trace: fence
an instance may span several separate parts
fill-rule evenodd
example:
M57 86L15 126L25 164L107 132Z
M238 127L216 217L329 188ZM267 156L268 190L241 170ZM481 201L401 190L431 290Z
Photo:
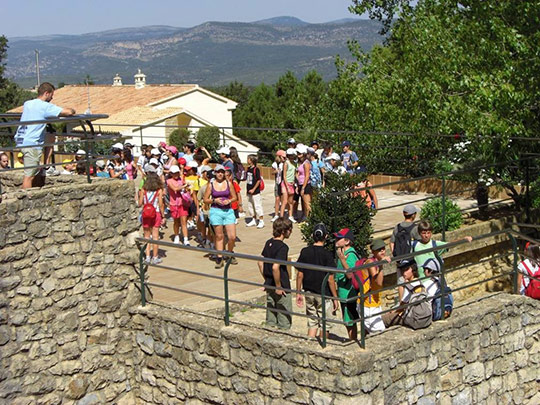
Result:
M266 307L250 302L231 299L229 295L230 283L244 284L257 288L263 287L268 291L282 290L289 294L302 294L306 296L320 297L322 302L322 334L321 345L326 348L327 342L327 336L326 332L328 323L350 326L352 324L327 318L326 307L326 300L337 300L343 304L354 302L362 302L371 295L380 293L401 286L405 286L408 282L385 287L364 293L362 289L349 298L330 297L325 295L326 286L330 275L343 274L348 278L352 277L352 273L373 267L386 264L386 261L379 261L348 269L341 270L333 268L302 263L272 259L252 255L185 246L163 241L154 241L150 239L138 238L140 244L139 267L139 274L141 297L141 305L145 306L147 302L146 292L149 287L156 287L221 301L224 303L224 323L227 327L230 323L230 304L237 304L253 308L266 309ZM163 265L150 265L163 270L172 271L198 276L203 284L206 277L223 281L223 296L212 295L168 285L147 281L147 271L149 264L144 260L147 243L174 249L179 249L200 254L221 254L227 258L222 275L207 274L202 272ZM251 262L261 262L286 266L293 266L310 270L325 272L326 276L321 286L321 295L292 289L280 288L230 277L229 270L233 258L247 260ZM507 253L488 259L491 261L497 258L512 256L513 263L512 270L472 283L463 285L453 290L454 292L465 289L500 278L511 277L514 294L518 292L518 238L538 244L538 241L511 229L506 229L475 237L476 241L500 235L506 235L512 241L512 249ZM425 299L429 301L440 298L443 302L447 299L446 290L446 277L450 272L462 271L466 273L468 265L446 271L442 265L440 275L441 293ZM414 253L392 258L390 262L398 262L406 258L412 258L421 254L449 249L465 243L460 241ZM360 317L353 322L360 325L360 346L365 349L366 332L364 320L374 316L364 316L363 305L358 305ZM317 317L296 312L277 309L270 309L271 311L306 318L317 319ZM414 304L402 304L393 308L383 310L377 315L382 315L391 311L404 310L411 305L415 305L422 301L418 301ZM532 279L540 280L525 274L523 275ZM418 280L430 278L426 276Z

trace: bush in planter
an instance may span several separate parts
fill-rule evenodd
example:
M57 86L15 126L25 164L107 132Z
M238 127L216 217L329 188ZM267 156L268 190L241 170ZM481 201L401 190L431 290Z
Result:
M204 127L199 129L198 134L197 132L196 142L198 146L203 146L210 152L217 150L219 146L220 141L220 137L219 128L215 127Z
M334 249L333 244L335 240L332 233L344 228L348 228L352 230L355 235L355 240L353 244L360 255L366 255L372 232L371 219L372 210L368 208L361 198L353 193L349 193L337 196L332 196L331 193L346 191L352 189L357 184L367 178L365 173L352 176L347 175L341 176L330 172L325 175L325 186L318 192L314 192L311 208L311 212L305 223L301 225L301 230L303 238L307 243L313 243L312 234L314 226L319 223L324 223L332 234L329 236L327 248L333 251Z
M421 219L429 221L432 225L433 229L433 233L438 233L442 232L442 208L443 206L441 197L437 197L426 202L421 210ZM445 231L451 231L459 228L463 223L462 215L459 206L454 202L446 198L445 203Z
M183 146L188 142L190 135L190 131L185 128L179 128L181 129L176 129L172 131L169 135L167 142L170 145L177 147L179 151L182 151Z

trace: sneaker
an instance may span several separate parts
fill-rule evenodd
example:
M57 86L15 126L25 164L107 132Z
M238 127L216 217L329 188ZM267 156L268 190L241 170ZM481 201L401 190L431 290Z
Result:
M151 262L151 258L152 257L148 256L145 258L145 262L146 264L150 264Z
M151 262L153 265L157 265L161 263L162 263L163 260L159 257L154 257Z
M180 240L179 235L175 235L173 243L178 244L180 244Z
M238 264L238 260L234 257L232 257L231 260L231 262L229 262L233 265L237 265Z
M188 230L192 230L196 227L194 222L192 220L188 220L187 222L187 226Z
M45 175L48 176L57 176L61 173L57 170L56 170L54 166L51 166L45 171Z
M272 223L276 221L279 217L279 215L275 215L271 220Z
M265 225L263 220L261 219L257 225L257 228L260 229L264 228Z
M223 258L217 258L216 261L215 267L216 269L220 269L220 268L224 267L224 263Z
M238 219L235 219L235 225L238 225Z
M184 246L190 246L189 240L188 238L184 238L183 242Z
M254 220L256 219L252 219L250 222L246 223L246 227L252 227L257 225L256 221Z
M246 216L245 212L240 212L239 215L240 218L244 218Z

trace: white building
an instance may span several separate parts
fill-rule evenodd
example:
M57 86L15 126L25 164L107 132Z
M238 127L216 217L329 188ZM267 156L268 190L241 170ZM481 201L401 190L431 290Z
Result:
M248 153L257 153L259 149L255 146L236 137L231 129L233 125L232 114L238 104L234 101L196 85L186 84L152 85L146 84L146 76L140 71L134 76L135 84L125 85L118 74L114 77L112 85L68 85L55 91L53 103L63 107L73 107L79 114L88 110L93 114L108 114L109 118L93 122L96 129L102 132L118 132L123 135L132 137L131 143L137 146L144 144L156 145L162 141L167 142L169 134L175 129L187 127L195 140L199 127L219 127L221 136L220 144L237 148L242 161L246 162ZM22 106L13 111L22 110Z

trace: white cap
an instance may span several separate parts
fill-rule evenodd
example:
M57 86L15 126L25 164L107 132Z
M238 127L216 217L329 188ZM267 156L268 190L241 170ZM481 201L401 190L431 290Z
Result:
M296 155L297 151L296 153L296 149L292 148L289 148L286 150L286 154L289 155Z
M307 153L307 149L306 145L299 143L296 147L296 152L299 153L303 154Z
M154 148L151 151L151 155L161 155L161 152L158 150L160 149Z
M100 168L100 169L104 169L106 165L104 160L97 160L96 162L96 166Z
M112 145L111 149L118 149L122 150L124 147L122 143L116 143Z
M180 168L176 165L172 165L170 168L170 173L178 173L180 172Z
M198 165L197 161L193 160L192 160L188 162L187 161L186 167L191 168L197 168L198 166Z
M77 149L76 155L86 155L86 152L84 150L80 149L78 151Z
M230 151L229 147L225 146L224 146L220 148L216 151L219 155L220 154L230 155Z
M167 161L169 158L166 154L162 154L161 156L161 160L163 161Z
M332 160L341 161L341 159L340 155L336 153L332 153L331 155L326 158L326 160Z
M149 162L150 165L154 164L155 165L159 166L159 161L155 158L151 158Z
M133 155L134 158L139 158L141 157L141 153L139 152L134 152Z
M307 153L313 154L314 152L315 154L315 149L311 147L307 147Z
M292 144L290 143L296 144L296 140L293 138L289 138L289 140L287 142L288 144Z

